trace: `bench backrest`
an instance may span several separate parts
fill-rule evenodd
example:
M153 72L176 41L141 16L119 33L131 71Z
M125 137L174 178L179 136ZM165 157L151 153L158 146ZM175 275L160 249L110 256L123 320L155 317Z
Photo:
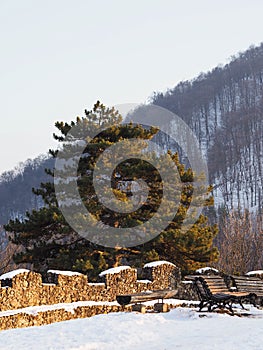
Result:
M263 295L263 280L260 280L262 279L256 277L238 276L231 276L234 285L237 289L238 291L243 292L248 292Z
M203 281L198 277L194 280L194 285L197 293L200 300L209 300L209 295Z
M229 294L230 292L223 278L219 276L201 276L197 278L202 284L203 288L208 296L212 296L211 295L220 293Z

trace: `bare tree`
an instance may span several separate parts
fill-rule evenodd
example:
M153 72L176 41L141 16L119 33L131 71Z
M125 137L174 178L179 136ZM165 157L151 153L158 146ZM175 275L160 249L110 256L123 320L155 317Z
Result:
M12 238L12 233L8 233L4 230L2 226L0 226L0 274L2 274L18 268L26 268L30 269L32 265L26 263L17 265L14 261L13 259L13 255L18 253L22 251L22 246L16 245L11 242L9 238L9 237Z
M262 216L258 214L253 214L246 210L245 212L233 211L223 219L222 227L221 228L219 246L220 256L216 266L219 270L229 274L244 274L249 271L263 268L263 239Z

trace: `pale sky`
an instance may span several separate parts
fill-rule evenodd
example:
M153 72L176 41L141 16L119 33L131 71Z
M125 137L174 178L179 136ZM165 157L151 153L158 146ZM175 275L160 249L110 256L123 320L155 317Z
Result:
M201 72L205 72L220 64L228 62L231 56L246 49L252 44L258 45L263 39L263 0L100 0L0 0L0 108L1 118L0 141L1 151L0 172L11 169L21 161L35 157L53 147L52 134L55 130L54 123L58 120L70 121L78 115L82 116L85 108L90 109L98 99L108 106L124 103L137 102L146 102L154 91L164 91L175 86L179 81L193 78Z

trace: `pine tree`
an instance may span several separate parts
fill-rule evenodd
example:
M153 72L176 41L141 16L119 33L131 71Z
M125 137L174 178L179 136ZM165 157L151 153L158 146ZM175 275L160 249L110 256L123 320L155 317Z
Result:
M24 221L10 221L6 229L14 232L14 244L23 244L25 251L14 256L15 262L31 262L34 269L44 273L49 268L76 270L88 274L90 279L95 279L99 272L106 268L124 263L137 266L148 261L161 259L173 262L182 268L184 272L189 272L204 265L217 258L217 250L213 246L213 240L217 232L217 227L208 225L207 218L203 215L191 226L187 232L182 232L182 226L192 199L193 189L193 173L191 169L187 169L179 162L178 155L169 152L169 156L177 167L183 187L179 194L180 202L179 208L168 227L159 235L152 239L151 232L147 233L151 239L146 243L133 247L125 248L118 246L111 248L105 247L88 240L74 231L65 219L59 207L55 191L54 182L42 183L40 189L33 189L34 194L42 196L46 207L28 213ZM112 227L135 227L147 221L155 215L163 198L163 190L162 179L158 171L151 163L141 159L133 158L119 164L114 171L111 181L113 191L115 196L122 201L124 207L129 205L128 199L131 194L129 187L133 180L143 179L149 188L148 197L142 206L136 211L124 214L112 211L100 203L93 185L93 175L95 164L101 154L106 153L105 163L110 160L107 156L107 148L121 140L138 139L138 144L133 151L144 147L145 140L149 140L157 133L158 129L153 127L146 129L139 125L130 124L121 124L122 119L119 113L113 108L107 108L98 101L90 112L85 109L85 117L70 123L57 122L56 126L61 135L54 135L55 139L63 144L70 129L77 125L83 131L92 130L96 133L103 125L103 131L98 134L88 143L78 164L78 188L80 196L88 211L92 213L93 217ZM165 173L167 164L167 155L157 155L153 152L148 155L149 159L160 161ZM171 198L160 215L169 217L172 205ZM69 146L71 155L78 151L75 141L79 139L77 134ZM54 169L46 169L48 175L54 176ZM56 158L59 152L50 150L50 154ZM212 198L208 197L206 205L212 205ZM125 191L121 188L120 183L126 184ZM209 193L212 188L204 189ZM64 176L68 175L66 167Z

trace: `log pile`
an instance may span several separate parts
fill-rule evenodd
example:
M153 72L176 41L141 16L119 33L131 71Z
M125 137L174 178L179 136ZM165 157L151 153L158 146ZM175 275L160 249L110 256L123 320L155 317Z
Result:
M25 327L46 325L51 323L74 319L81 318L90 317L99 314L103 314L113 312L128 311L132 310L131 306L124 307L116 305L93 305L89 306L82 306L76 307L73 311L69 311L63 308L56 309L44 311L40 311L34 314L25 312L18 313L1 317L0 330L4 330L12 328Z
M16 309L25 307L30 306L39 305L41 300L42 276L39 274L31 271L20 273L9 279L1 279L0 300L1 300L0 307L0 311L5 310Z
M174 296L178 299L187 300L192 300L196 301L199 300L197 293L195 289L192 281L188 280L186 281L181 281L181 282L178 286L178 290L176 296Z
M179 283L181 279L180 269L173 264L165 261L161 261L159 262L149 263L145 265L144 264L143 272L144 278L149 280L152 281L151 289L153 290L162 289L166 289L171 287L174 288L177 286L172 284L172 280L174 280L177 282L175 284Z
M128 267L126 268L120 269L119 272L113 272L118 270L110 269L101 274L100 275L101 280L105 283L107 290L108 297L108 301L112 301L116 300L116 295L120 294L124 294L133 293L137 292L137 270L133 268Z
M63 303L70 303L80 301L92 301L101 302L116 301L116 295L139 293L149 290L164 289L169 288L170 280L171 275L175 276L179 269L174 265L166 262L155 266L146 266L145 271L146 280L137 280L137 270L129 267L121 267L106 271L100 275L100 279L101 283L89 283L86 275L65 271L51 271L47 273L48 283L43 283L41 274L27 270L17 270L7 274L0 276L0 311L12 310L16 310L31 306L49 305ZM45 324L62 320L67 319L69 313L62 310L58 311L41 313L35 318L31 315L21 313L12 315L7 319L2 312L0 318L3 329L37 324ZM91 315L99 313L104 313L106 310L100 307L75 311L75 314ZM45 322L41 319L47 318Z
M112 272L111 269L105 272L100 278L103 283L88 283L88 276L78 273L67 274L67 272L59 271L48 272L47 277L49 283L42 283L42 276L38 273L31 271L22 271L11 278L2 279L0 291L0 311L22 308L29 306L44 305L62 303L68 303L78 301L115 301L117 295L137 293L143 292L148 290L165 289L170 288L170 277L176 273L178 269L175 265L168 263L163 263L156 266L144 268L147 280L137 280L137 270L133 268L125 268Z
M54 284L53 289L51 284L50 292L54 295L50 296L53 302L51 303L69 303L71 302L87 300L86 296L87 294L87 286L88 280L87 276L80 273L73 272L67 271L62 271L50 270L47 274L48 281Z

